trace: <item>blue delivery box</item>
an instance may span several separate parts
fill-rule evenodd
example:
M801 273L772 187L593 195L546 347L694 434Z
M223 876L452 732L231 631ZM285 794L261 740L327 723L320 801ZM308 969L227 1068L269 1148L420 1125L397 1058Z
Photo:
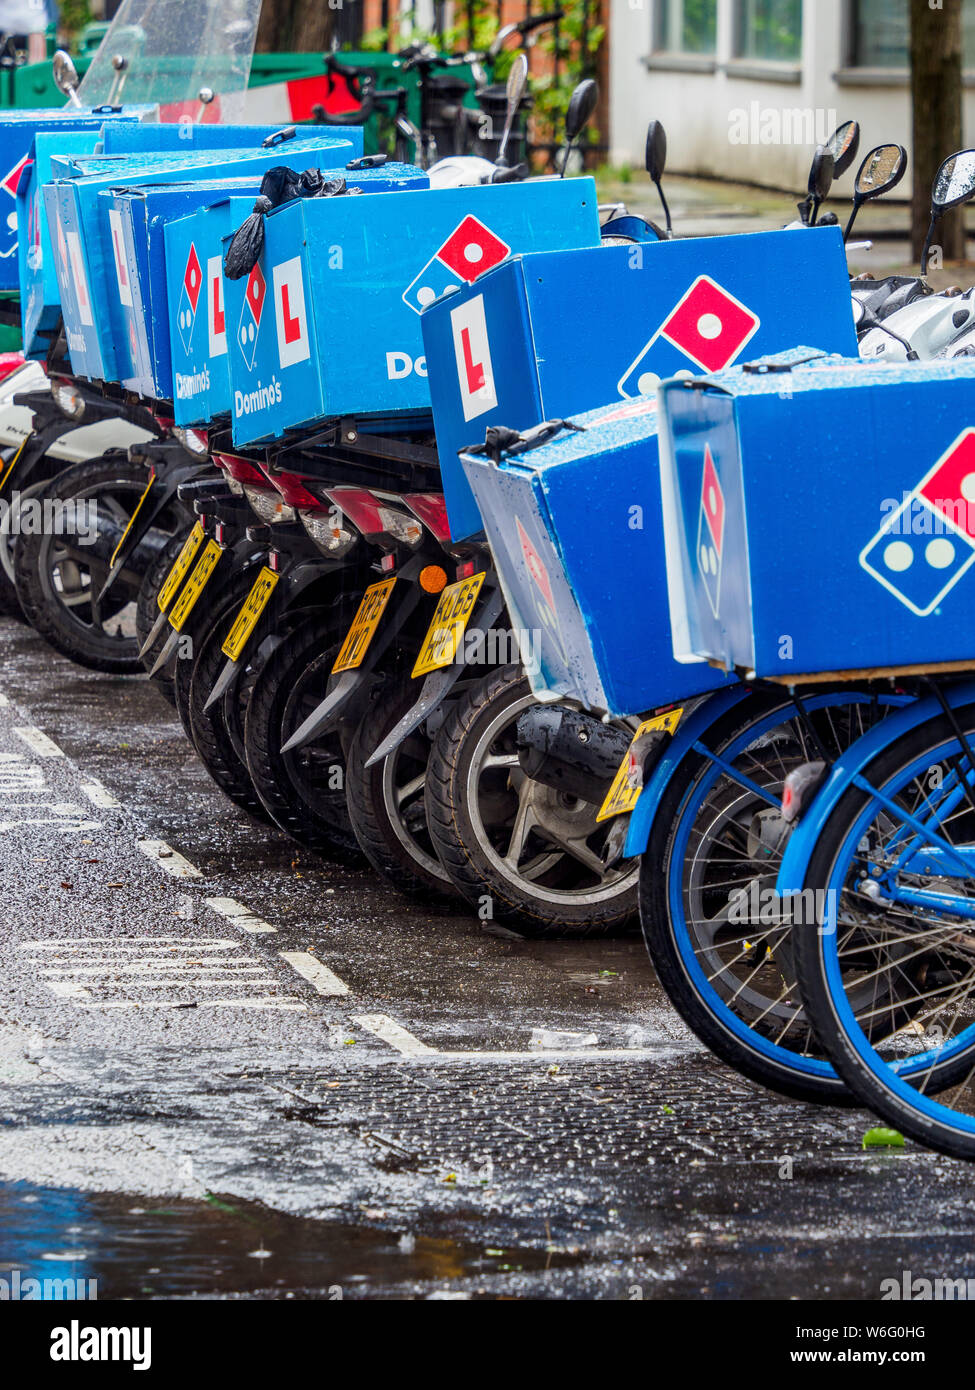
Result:
M88 131L96 133L107 123L130 123L147 119L155 112L153 107L133 107L110 111L26 109L0 113L0 291L13 291L19 289L19 276L17 250L18 236L18 212L16 204L19 184L31 161L31 150L36 135L44 131L59 132Z
M463 454L462 462L484 524L514 629L527 635L521 644L535 695L574 699L598 715L643 715L665 705L708 693L728 680L698 659L682 665L673 658L666 590L666 564L661 520L656 400L643 398L582 414L541 434L536 448L530 436L510 452Z
M200 209L194 214L169 223L165 231L171 376L175 419L178 425L201 424L219 415L230 415L231 401L226 314L226 286L222 272L223 240L238 229L252 212L254 202L233 198ZM377 168L335 170L333 176L343 178L351 195L428 188L429 178L417 166L389 163Z
M114 126L106 127L99 142L99 151L106 155L127 155L151 152L184 154L188 152L256 148L265 144L283 149L293 140L320 139L322 134L322 126L290 126L287 133L278 125L224 125L184 122L168 122L140 128ZM353 157L361 156L363 149L363 128L356 126L342 128L341 135L349 139L353 149Z
M497 424L519 429L618 400L652 395L661 379L716 371L748 356L785 350L800 340L853 356L857 350L845 249L839 228L818 228L528 255L510 262L424 311L422 329L432 388L433 410L452 535L457 541L480 533L480 517L458 459L459 450L484 438L485 427ZM807 287L798 297L782 293L785 284Z
M60 132L41 132L34 139L30 159L23 172L17 191L18 262L24 354L45 357L54 336L60 330L61 306L49 229L41 198L41 186L51 178L51 156L67 152L78 154L94 152L102 136L97 128Z
M219 199L225 203L229 198L249 210L261 186L258 177L241 179L109 190L99 194L108 223L115 270L116 293L109 296L108 311L121 384L140 395L157 400L169 400L173 394L172 362L164 238L166 226ZM197 266L201 280L192 288L198 292L202 283L202 270Z
M520 250L598 245L599 225L595 185L590 178L386 194L375 199L341 198L306 200L277 209L266 218L264 252L250 279L227 283L227 307L234 333L230 349L234 441L239 445L275 438L306 422L348 415L420 417L430 412L430 389L420 323L422 309L449 291L470 284L476 277Z
M975 363L969 361L875 365L797 350L784 360L715 375L693 388L671 381L661 387L661 478L675 654L702 657L734 671L788 683L975 665Z
M115 157L82 157L52 161L53 182L43 185L43 202L53 238L66 255L54 256L68 345L74 372L92 379L119 380L109 315L95 312L116 295L114 261L109 224L98 195L106 189L193 180L219 181L227 177L259 177L269 168L284 163L298 171L311 167L344 165L353 155L353 144L344 138L328 136L288 143L286 153L279 148Z

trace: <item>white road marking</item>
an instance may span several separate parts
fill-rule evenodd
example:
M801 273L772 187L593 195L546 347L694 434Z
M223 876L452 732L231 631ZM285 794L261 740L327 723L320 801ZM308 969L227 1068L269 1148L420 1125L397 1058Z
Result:
M8 697L4 694L0 693L0 708L5 708L9 706L10 702Z
M74 1002L91 1000L91 994L80 982L66 981L46 981L48 988L59 997L67 999Z
M209 898L205 900L207 906L217 913L233 926L251 934L277 933L278 929L259 918L244 905L230 898Z
M63 750L52 740L39 729L32 726L15 727L14 732L26 743L37 756L46 758L65 757Z
M354 1022L405 1056L427 1056L436 1055L435 1050L427 1046L386 1014L352 1016Z
M289 963L301 976L311 983L319 994L334 997L350 994L349 986L325 965L307 952L279 952L280 957Z
M295 995L274 993L280 984L264 961L241 953L241 940L141 936L124 938L64 938L23 943L20 949L32 955L39 980L58 997L81 1007L96 1009L218 1007L306 1011L307 1005Z
M89 778L79 786L81 791L98 809L121 809L121 804L98 779Z
M166 873L177 878L203 878L202 872L162 840L139 840L136 846Z

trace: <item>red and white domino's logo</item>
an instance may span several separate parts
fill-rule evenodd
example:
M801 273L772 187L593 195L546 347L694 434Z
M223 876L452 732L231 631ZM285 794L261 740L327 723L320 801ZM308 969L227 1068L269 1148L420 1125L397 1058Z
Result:
M715 618L720 617L720 600L725 538L726 503L710 446L706 444L703 473L701 505L697 552L698 565Z
M293 366L311 357L302 269L300 257L295 257L272 268L272 277L279 360L282 368Z
M707 276L701 276L661 327L661 335L684 353L704 371L715 372L723 369L733 362L760 327L760 319L725 289Z
M109 213L109 217L113 254L120 300L123 305L131 308L133 304L131 287L126 260L121 213L113 208Z
M214 358L227 354L227 349L224 291L222 272L222 256L208 257L206 282L207 288L208 336L209 356Z
M451 311L451 323L459 386L465 422L478 418L497 406L498 402L485 315L483 295L479 295Z

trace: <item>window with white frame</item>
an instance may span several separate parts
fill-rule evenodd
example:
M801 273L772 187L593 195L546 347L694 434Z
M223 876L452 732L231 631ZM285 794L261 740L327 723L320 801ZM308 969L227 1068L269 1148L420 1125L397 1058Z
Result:
M908 66L910 38L909 0L853 0L851 65L862 67L903 68ZM965 64L967 68L975 68L975 0L963 0L964 48Z
M735 27L735 54L738 58L772 62L799 62L802 52L802 0L736 0Z
M656 11L655 48L660 51L712 57L716 51L717 19L717 0L658 0Z

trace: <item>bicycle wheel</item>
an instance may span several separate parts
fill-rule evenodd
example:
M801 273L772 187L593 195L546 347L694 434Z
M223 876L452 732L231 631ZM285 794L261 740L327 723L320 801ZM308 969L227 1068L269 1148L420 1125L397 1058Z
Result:
M975 1159L975 874L969 863L975 841L975 772L964 750L975 737L975 705L957 712L963 741L945 716L930 721L885 750L841 799L820 836L805 878L803 905L816 924L794 933L800 993L815 1029L839 1073L857 1097L895 1128L927 1145L955 1156Z
M777 872L789 830L780 813L784 782L793 769L828 754L834 758L890 711L892 701L843 690L811 697L804 704L805 720L793 700L775 693L758 692L716 724L679 766L661 798L641 867L640 895L641 919L648 951L662 986L688 1026L722 1059L753 1080L791 1098L820 1103L849 1104L848 1092L812 1033L800 1003L792 955L791 928L775 896Z

